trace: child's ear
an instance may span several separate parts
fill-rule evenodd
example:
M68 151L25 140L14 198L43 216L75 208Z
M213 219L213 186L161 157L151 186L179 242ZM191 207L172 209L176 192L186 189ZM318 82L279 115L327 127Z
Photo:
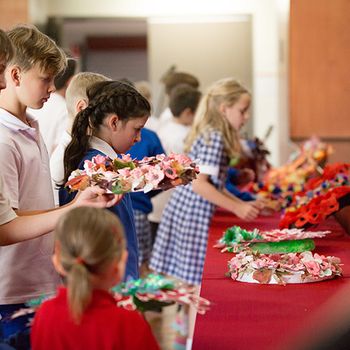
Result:
M108 126L112 129L110 130L117 131L117 127L119 122L119 118L118 117L116 114L112 114L114 115L111 115L108 121Z
M85 109L88 105L88 101L85 100L85 99L81 99L77 101L75 109L76 114L77 114L81 111Z
M21 75L21 68L19 66L13 65L15 66L11 66L8 68L11 79L15 84L15 86L19 86L20 85Z
M226 114L226 108L227 108L226 104L222 103L221 103L218 108L219 111L222 116L225 116Z
M127 262L128 254L127 250L125 249L122 253L121 257L119 261L116 261L115 269L115 273L121 281L124 278L126 263Z
M56 271L62 276L64 276L66 275L66 271L63 268L61 263L60 262L59 255L60 257L60 251L58 243L55 243L55 247L53 256L52 257L52 262Z

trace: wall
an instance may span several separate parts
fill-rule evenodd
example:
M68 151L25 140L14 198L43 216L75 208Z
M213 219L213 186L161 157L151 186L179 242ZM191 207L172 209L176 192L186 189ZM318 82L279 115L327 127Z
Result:
M149 77L153 84L153 90L158 97L160 90L160 79L168 68L174 65L177 71L182 71L191 73L198 77L201 83L200 88L204 93L215 80L229 76L235 77L252 91L252 33L251 16L233 16L229 17L217 16L187 19L175 18L151 18L148 22L148 31Z
M0 0L0 14L1 12L0 21L0 28L4 30L10 29L10 28L19 23L24 23L28 22L29 18L29 6L28 4L29 0L15 0L17 1Z
M280 37L280 31L286 31L286 21L280 21L281 13L287 13L289 8L289 0L218 0L214 1L198 0L179 0L172 2L161 0L102 0L98 1L92 0L31 0L32 8L46 9L46 16L74 17L127 18L181 17L186 18L205 16L224 16L248 15L252 16L252 43L253 47L252 66L254 109L253 126L254 132L258 137L263 137L269 125L274 125L274 130L267 143L268 148L272 151L271 161L275 166L286 160L289 139L286 127L283 127L288 119L288 113L285 101L280 102L280 86L285 86L285 76L286 72L283 68L284 63L281 58L286 57L287 37ZM33 22L42 21L44 17L41 9L38 13L31 11ZM150 71L154 70L157 61L149 62Z
M349 96L350 90L350 72L349 68L350 52L350 34L349 30L350 14L350 2L346 0L338 0L330 2L326 0L295 0L291 3L290 62L290 95L291 135L294 140L301 141L313 134L317 135L323 140L333 145L335 151L331 158L332 161L349 161L350 145L350 124L349 120L350 102Z

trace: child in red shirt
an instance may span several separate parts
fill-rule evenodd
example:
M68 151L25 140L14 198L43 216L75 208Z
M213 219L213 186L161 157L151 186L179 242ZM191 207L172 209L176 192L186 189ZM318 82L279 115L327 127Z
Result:
M56 269L65 278L66 286L59 289L58 294L55 298L47 301L39 308L34 319L31 336L33 350L49 349L54 350L82 349L86 350L99 349L107 350L118 349L143 349L158 350L159 348L146 321L136 311L128 311L116 306L115 300L109 292L110 288L117 284L123 277L127 256L122 226L116 216L105 210L85 207L74 209L65 215L58 225L55 231L55 251L53 257L53 262Z

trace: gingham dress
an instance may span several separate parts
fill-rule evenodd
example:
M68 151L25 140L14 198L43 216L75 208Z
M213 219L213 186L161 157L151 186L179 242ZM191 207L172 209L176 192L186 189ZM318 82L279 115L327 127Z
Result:
M203 270L204 260L206 254L209 225L215 206L197 194L192 189L192 184L177 187L164 210L160 225L157 234L153 250L150 266L155 271L173 276L185 281L190 284L200 284ZM211 131L206 137L202 136L196 139L189 155L192 159L196 159L203 173L209 173L211 183L218 189L223 189L228 163L228 158L224 150L224 146L221 132L215 131ZM215 173L216 169L216 175L211 175L210 172Z
M147 214L135 209L133 211L134 213L135 227L137 235L138 243L139 262L139 266L144 263L148 263L150 259L152 247L152 243L151 228L150 223L147 218Z

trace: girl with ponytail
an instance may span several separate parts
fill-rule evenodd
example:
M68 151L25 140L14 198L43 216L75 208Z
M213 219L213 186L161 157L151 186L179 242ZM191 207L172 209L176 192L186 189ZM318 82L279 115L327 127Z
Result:
M206 252L209 226L215 207L220 206L235 214L242 219L251 220L257 216L261 207L260 202L245 202L224 191L224 186L230 158L237 156L240 152L239 131L249 117L249 109L251 98L248 90L232 78L225 78L214 83L206 94L202 98L196 111L193 124L185 142L185 150L192 159L198 159L200 172L196 180L186 186L181 186L175 189L163 213L153 250L150 266L155 271L176 277L192 285L200 286ZM190 317L189 328L189 339L191 339L195 319Z
M37 312L33 324L31 337L33 350L47 349L57 350L62 349L159 349L146 322L138 313L118 308L108 291L121 280L124 274L127 255L125 240L121 223L116 216L106 210L83 207L72 210L62 218L55 230L55 249L53 257L53 263L58 273L62 275L65 281L65 287L60 288L56 297L44 303Z
M88 103L87 107L78 113L74 121L71 133L72 139L65 151L64 158L64 184L67 180L72 171L78 168L82 169L85 160L91 160L94 156L101 155L116 158L118 154L125 153L130 149L132 145L141 140L140 132L149 117L151 108L149 102L131 86L125 83L117 81L104 81L95 84L87 90ZM126 267L125 278L139 278L137 240L130 194L124 194L119 203L109 209L118 216L124 226L127 240L128 258ZM74 198L74 193L70 194L62 187L59 192L60 205L66 204Z

